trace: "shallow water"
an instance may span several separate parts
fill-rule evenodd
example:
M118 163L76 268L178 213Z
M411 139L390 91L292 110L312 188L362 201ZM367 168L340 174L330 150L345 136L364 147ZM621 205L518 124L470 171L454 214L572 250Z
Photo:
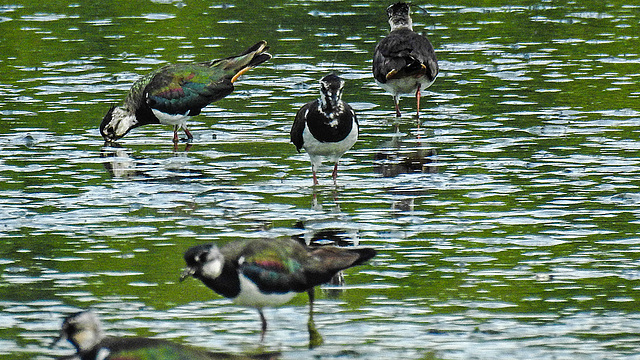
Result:
M236 307L195 281L178 282L184 251L193 244L269 236L327 236L327 230L343 243L376 247L380 254L369 264L346 271L344 287L327 286L318 291L315 322L326 344L308 351L306 297L299 295L286 307L266 311L270 329L262 348L282 352L285 359L310 358L572 359L628 359L640 353L638 229L640 215L638 109L638 7L629 2L533 2L506 4L497 1L419 4L428 14L414 14L415 29L427 34L435 46L442 72L423 100L422 122L418 130L412 98L402 99L403 118L395 119L391 97L376 86L370 73L372 48L387 32L384 4L312 1L218 3L178 1L41 3L11 0L0 8L0 244L0 357L46 359L73 352L68 344L48 349L66 313L92 307L102 316L108 334L154 336L218 351L240 352L256 349L260 326L255 310ZM135 129L114 147L104 147L97 126L110 104L119 102L137 76L168 62L201 61L237 53L261 38L269 42L274 59L244 75L232 95L208 107L190 123L195 142L172 147L170 127L148 126ZM288 131L298 108L317 96L317 80L332 70L347 79L344 97L357 111L361 126L360 140L341 162L337 188L332 183L328 164L323 170L319 187L312 189L309 159L288 142Z

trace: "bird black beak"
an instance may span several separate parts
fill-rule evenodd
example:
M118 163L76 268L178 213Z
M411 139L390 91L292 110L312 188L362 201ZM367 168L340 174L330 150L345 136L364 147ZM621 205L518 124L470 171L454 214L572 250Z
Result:
M66 338L62 333L57 337L56 337L53 341L48 347L50 349L54 347L57 343Z
M196 269L192 267L187 266L183 271L180 277L179 281L181 282L185 280L185 279L194 275L196 271Z

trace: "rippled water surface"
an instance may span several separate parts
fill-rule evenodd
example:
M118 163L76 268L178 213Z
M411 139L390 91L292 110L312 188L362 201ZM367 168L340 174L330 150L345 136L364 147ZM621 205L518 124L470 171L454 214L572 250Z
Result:
M373 46L388 32L384 2L322 1L221 2L181 0L45 2L9 0L0 9L0 357L8 359L48 359L73 352L69 344L48 348L66 314L89 307L99 313L109 334L151 336L214 350L238 353L257 349L259 323L256 311L231 304L194 280L178 283L184 250L195 244L256 237L299 236L374 247L380 252L369 264L346 271L344 287L326 286L318 290L315 322L326 344L308 350L306 296L299 296L286 306L265 312L271 326L262 349L282 352L282 358L537 359L628 359L640 353L639 271L640 156L638 96L640 7L632 1L473 1L419 3L413 26L430 37L439 58L441 73L422 101L423 110L419 129L412 98L402 99L403 118L395 119L392 99L374 84L370 71ZM169 126L148 126L135 129L114 147L104 147L97 127L108 106L121 100L136 77L169 62L201 61L235 54L262 38L269 42L274 59L243 76L232 95L208 107L189 124L196 140L173 148ZM337 188L331 182L329 165L322 169L321 185L313 189L308 157L289 143L288 134L296 109L317 96L319 79L333 70L347 80L344 97L357 111L361 126L360 140L341 162Z

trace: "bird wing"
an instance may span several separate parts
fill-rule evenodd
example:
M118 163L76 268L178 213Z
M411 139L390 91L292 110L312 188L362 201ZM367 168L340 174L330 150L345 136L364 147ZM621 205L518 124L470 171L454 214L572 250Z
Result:
M423 73L431 80L435 79L438 73L438 66L434 50L432 45L427 38L408 29L400 29L391 32L388 36L381 40L375 48L373 62L373 73L376 80L381 83L386 83L390 76L396 76L400 77Z
M308 256L306 248L292 240L284 239L273 239L263 240L252 241L251 246L246 246L238 261L238 271L255 283L262 292L269 293L284 293L292 291L300 292L310 288L305 275L305 263Z
M152 108L171 115L186 115L193 116L199 114L203 107L230 94L234 88L230 78L224 74L213 71L205 64L179 64L166 66L156 71L144 91L147 105Z
M348 249L328 246L310 249L291 239L277 239L255 240L246 248L240 257L238 269L242 274L254 282L263 293L282 293L292 291L301 292L329 281L337 272L362 263L375 256L376 251L368 248L356 249Z
M290 133L290 140L296 147L299 153L304 144L303 137L303 133L305 128L306 120L307 115L310 109L317 100L308 103L303 106L297 113L293 124Z

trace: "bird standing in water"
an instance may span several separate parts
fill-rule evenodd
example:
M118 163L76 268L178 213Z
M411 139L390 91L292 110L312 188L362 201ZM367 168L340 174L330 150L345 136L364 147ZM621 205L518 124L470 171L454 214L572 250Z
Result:
M317 175L317 170L320 166L324 157L328 157L334 164L332 178L336 183L338 163L343 154L357 142L359 127L356 115L351 107L341 99L344 83L343 79L334 74L330 74L320 79L320 98L305 104L297 113L290 132L290 139L299 152L303 147L311 159L314 186L318 184Z
M267 329L267 323L262 308L279 306L291 300L296 293L307 292L309 297L310 305L309 329L311 334L314 294L314 287L329 282L335 274L342 270L361 264L375 256L376 250L369 248L341 248L328 246L316 248L309 248L290 238L258 239L246 241L234 241L219 248L213 244L206 244L194 246L185 252L184 258L187 265L181 276L181 281L190 276L202 281L205 285L219 294L230 299L238 305L252 307L258 310L262 322L261 337L263 339Z
M374 50L373 65L373 73L376 83L386 91L393 95L397 118L401 116L399 105L399 98L401 94L415 94L417 107L416 115L419 120L421 91L429 87L434 82L439 70L434 48L427 38L413 31L412 20L410 14L410 4L399 2L387 7L388 20L391 28L390 33L378 43Z
M202 63L174 64L167 65L144 76L133 84L122 105L111 107L101 122L100 132L106 142L113 142L121 138L134 128L148 124L165 124L174 126L174 143L178 142L178 129L183 129L189 141L194 138L186 126L186 121L191 117L199 114L204 107L229 95L234 89L234 82L246 71L270 59L271 55L265 51L269 48L265 41L260 41L239 55Z

